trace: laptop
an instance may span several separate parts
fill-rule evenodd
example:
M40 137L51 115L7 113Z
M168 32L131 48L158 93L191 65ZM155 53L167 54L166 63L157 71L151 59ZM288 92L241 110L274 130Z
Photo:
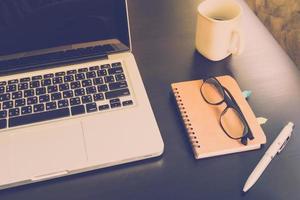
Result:
M44 1L18 0L0 1L0 155L1 159L0 172L0 185L1 189L45 180L153 157L161 155L163 151L164 145L147 96L135 59L131 51L131 44L127 5L126 0L50 0Z

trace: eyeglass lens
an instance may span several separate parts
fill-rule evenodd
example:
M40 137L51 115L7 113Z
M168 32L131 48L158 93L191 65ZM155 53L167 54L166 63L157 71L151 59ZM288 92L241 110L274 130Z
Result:
M244 131L245 127L240 115L236 110L230 107L229 107L225 109L221 116L220 121L221 125L226 133L232 138L234 139L238 139L244 136Z
M211 104L217 104L221 103L224 99L224 94L223 89L222 89L220 84L214 79L210 78L211 79L207 79L203 84L201 88L201 92L206 101Z

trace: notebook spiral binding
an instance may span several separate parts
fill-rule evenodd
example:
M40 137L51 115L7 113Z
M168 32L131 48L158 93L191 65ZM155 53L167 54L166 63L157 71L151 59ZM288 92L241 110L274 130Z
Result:
M178 106L180 112L185 126L189 137L190 142L194 148L200 148L199 141L192 127L192 125L190 121L189 117L186 111L185 107L183 103L180 95L177 88L173 88L173 92Z

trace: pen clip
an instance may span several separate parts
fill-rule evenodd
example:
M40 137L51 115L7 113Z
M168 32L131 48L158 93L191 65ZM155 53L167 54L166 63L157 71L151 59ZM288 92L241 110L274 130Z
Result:
M290 138L290 136L287 137L287 138L279 149L277 153L279 154L284 148L288 142Z

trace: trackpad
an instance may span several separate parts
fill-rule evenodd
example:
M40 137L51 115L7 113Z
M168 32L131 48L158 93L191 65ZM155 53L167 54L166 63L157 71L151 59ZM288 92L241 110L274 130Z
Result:
M45 175L66 170L70 170L81 166L87 161L87 156L85 151L83 131L79 120L69 120L67 121L53 123L45 125L17 130L11 133L7 133L9 137L8 147L10 160L10 169L13 169L11 175L18 179L22 177L32 178L33 179Z

